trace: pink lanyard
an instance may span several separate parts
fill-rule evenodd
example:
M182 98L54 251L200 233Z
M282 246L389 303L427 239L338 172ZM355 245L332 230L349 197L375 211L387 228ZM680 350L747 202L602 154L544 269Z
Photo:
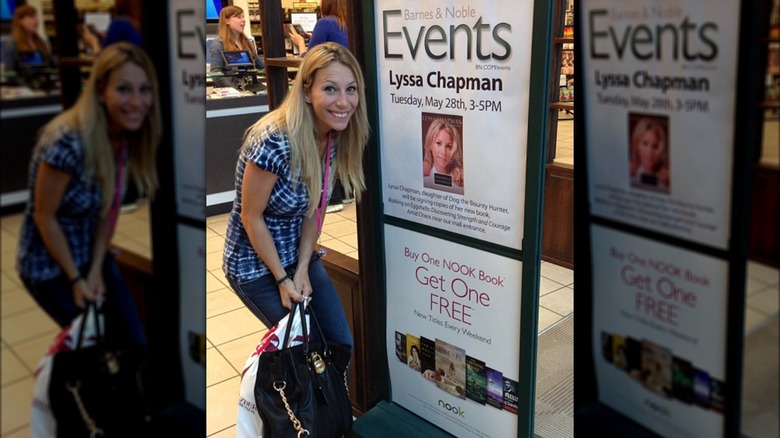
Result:
M124 168L126 156L126 145L125 140L122 140L120 147L118 163L117 164L115 193L113 205L109 211L109 225L111 234L113 234L116 225L119 206L122 196L122 187Z
M329 185L329 174L331 162L331 136L332 135L328 134L328 140L326 154L326 160L325 169L324 180L321 199L320 205L317 209L317 220L318 226L317 230L319 235L322 229L324 218L325 207L327 202L327 197Z

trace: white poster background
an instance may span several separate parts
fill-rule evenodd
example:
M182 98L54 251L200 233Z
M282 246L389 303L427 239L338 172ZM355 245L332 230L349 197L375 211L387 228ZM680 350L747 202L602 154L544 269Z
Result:
M514 436L517 432L517 414L450 394L398 359L395 353L395 332L408 333L433 340L440 339L465 350L465 354L484 361L486 366L503 372L504 376L518 381L519 346L521 295L520 273L523 266L520 262L403 229L387 225L385 229L385 248L387 256L387 326L386 341L393 401L458 437L495 437ZM446 300L451 303L448 309L458 309L450 315L439 305Z
M728 264L721 260L594 225L591 229L593 272L593 341L599 400L663 436L696 437L723 436L723 414L694 403L686 403L673 396L662 396L643 385L641 375L632 375L605 359L601 343L602 332L642 341L647 340L668 349L671 355L689 361L693 367L707 372L711 378L725 381Z
M399 0L376 1L376 16L379 110L384 210L386 214L517 249L521 248L526 160L533 2L498 1L494 2L447 1L437 2L411 2ZM462 195L424 187L422 112L462 117L463 183ZM490 89L458 89L457 81L472 81Z
M172 58L170 76L171 98L173 118L175 122L172 127L165 127L173 130L174 151L177 209L179 215L200 221L205 220L205 140L205 86L206 78L204 69L205 61L205 3L194 7L193 2L185 0L171 1L169 21L169 50Z
M587 133L587 160L591 211L595 215L720 248L726 248L729 239L736 79L739 8L740 1L721 2L715 7L709 2L693 0L583 0L578 5L578 13L582 15L584 41L578 41L578 49L583 51L581 66L587 92L583 95ZM668 122L668 187L657 190L632 187L629 167L629 117L632 113L660 116Z

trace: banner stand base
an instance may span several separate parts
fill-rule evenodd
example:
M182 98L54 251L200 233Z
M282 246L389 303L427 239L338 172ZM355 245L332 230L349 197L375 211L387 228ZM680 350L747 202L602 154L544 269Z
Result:
M399 437L410 438L450 438L455 437L416 415L394 403L381 401L376 405L354 421L352 436L359 438L395 438Z

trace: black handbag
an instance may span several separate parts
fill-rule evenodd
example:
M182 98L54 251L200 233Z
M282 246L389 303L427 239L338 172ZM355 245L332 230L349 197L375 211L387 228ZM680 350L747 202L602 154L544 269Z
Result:
M56 421L57 437L140 436L145 431L146 411L140 368L140 352L134 349L124 348L111 344L109 339L101 335L98 314L100 310L91 302L85 310L74 350L57 352L53 357L48 391L51 411ZM82 347L84 328L89 317L93 318L97 335L94 344L88 347Z
M281 349L261 354L258 360L257 374L254 388L257 408L263 423L264 437L300 437L331 438L350 436L353 422L351 403L348 392L347 370L351 352L349 346L327 342L311 307L304 308L303 304L295 303L291 311L299 313L303 335L303 344L288 348L294 312L289 319L286 336ZM319 336L319 342L310 342L308 338L309 328L306 323L305 312L309 314L311 321Z

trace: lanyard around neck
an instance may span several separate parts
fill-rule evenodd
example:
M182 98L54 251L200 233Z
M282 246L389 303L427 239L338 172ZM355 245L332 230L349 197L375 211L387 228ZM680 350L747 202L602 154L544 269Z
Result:
M121 200L122 196L122 183L124 179L123 175L124 171L126 156L126 142L123 138L121 142L118 156L116 174L115 194L112 207L109 211L109 224L112 235L115 228Z
M329 184L329 175L331 164L331 146L332 138L329 132L327 144L325 164L324 179L321 197L320 204L316 211L317 213L317 234L319 235L322 229L324 219L325 209L327 203L327 199Z

